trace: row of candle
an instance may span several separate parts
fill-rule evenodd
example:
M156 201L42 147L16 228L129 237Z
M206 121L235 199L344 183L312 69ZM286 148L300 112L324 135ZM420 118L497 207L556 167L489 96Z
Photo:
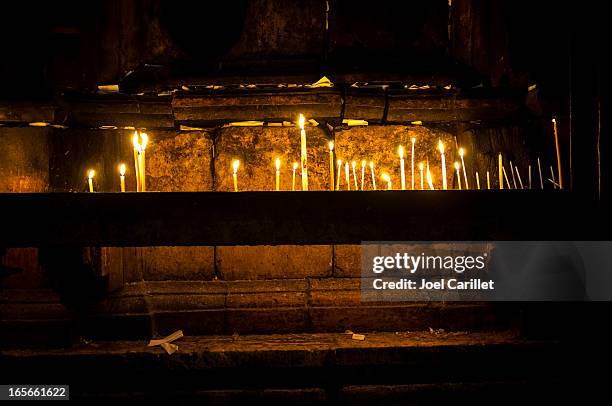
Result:
M145 155L148 142L148 135L143 132L135 131L132 141L134 150L134 161L137 191L146 191L146 162ZM308 191L307 148L307 140L304 126L305 118L301 113L298 122L300 129L300 161L302 185L302 190ZM341 182L342 160L337 159L336 179L334 175L334 141L329 141L329 180L330 190L340 190ZM470 189L464 157L465 153L464 148L459 148L460 163L454 162L458 185L458 189L462 189L460 169L462 169L465 189ZM558 165L559 184L555 180L554 171L551 165L551 181L554 187L563 187L557 128L557 121L552 119ZM445 146L439 139L438 148L440 155L442 178L442 190L448 190L446 167ZM351 163L354 185L354 190L364 190L365 172L367 161L361 160L361 189L358 185L355 160ZM499 188L504 190L504 179L509 189L511 187L503 163L501 152L498 157L498 166ZM398 149L400 172L400 180L401 190L406 190L404 149L401 144ZM411 138L411 189L415 190L415 163L414 159L416 138ZM237 160L232 161L234 190L238 192L238 169L241 163ZM518 188L516 183L515 172L518 177L520 186L524 188L520 172L510 161L510 167L514 188ZM276 169L275 190L280 191L280 159L276 158L275 165ZM125 174L126 166L122 163L119 167L121 191L125 193ZM348 162L344 162L344 168L347 190L351 190L350 170ZM433 181L428 160L426 166L426 178L429 189L434 190ZM419 162L421 190L425 189L424 162ZM373 160L369 164L372 181L372 189L376 191L376 179ZM88 170L88 183L90 192L94 192L93 181L95 170ZM387 189L392 190L391 177L386 173L382 173L381 177L387 184ZM293 165L292 178L292 191L295 191L295 175L298 165L296 161ZM537 161L540 180L540 187L544 189L544 184L539 157ZM475 174L478 189L482 188L477 170ZM487 170L487 188L490 189L490 174ZM529 188L531 188L531 165L529 165Z
M348 162L344 162L340 159L337 160L335 183L334 182L334 167L333 158L330 162L330 190L341 190L343 174L346 183L345 190L365 190L366 168L368 167L372 190L377 190L376 181L375 166L373 161L362 160L360 168L360 182L358 182L357 161L352 161L350 167ZM503 161L501 152L498 156L499 189L532 189L532 165L528 165L528 183L525 187L519 168L510 161L509 162L512 183L510 182ZM460 162L456 161L453 165L457 182L457 190L470 189L468 174L464 160L465 149L459 148ZM418 167L420 175L420 189L436 190L428 161L424 162L419 162ZM406 190L406 182L403 153L403 147L399 146L399 152L400 180L401 190ZM443 145L440 141L439 148L441 153L442 173L442 190L448 190L445 158ZM281 158L275 158L275 190L280 192L281 166ZM232 160L234 192L238 192L238 170L240 166L240 160ZM393 189L392 179L388 173L383 172L380 177L386 184L388 191ZM553 166L549 166L551 177L547 180L556 188L560 188L560 183L557 183ZM544 179L540 159L537 158L540 188L544 190ZM294 162L292 168L292 183L291 190L295 191L296 171L299 163ZM479 171L475 171L476 189L485 189L481 184ZM415 190L414 161L411 162L411 176L412 190ZM486 170L486 189L492 189L490 171ZM330 151L334 150L333 145L330 141Z

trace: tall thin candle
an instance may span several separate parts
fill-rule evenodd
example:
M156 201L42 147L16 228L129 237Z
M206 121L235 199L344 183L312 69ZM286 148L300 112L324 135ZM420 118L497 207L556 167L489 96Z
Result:
M347 190L351 191L350 190L350 173L349 164L347 161L345 164L345 178L347 185Z
M444 145L440 139L438 145L438 146L441 156L442 176L442 181L443 189L447 191L447 185L446 166L444 150Z
M387 190L391 190L392 188L392 184L391 179L389 175L385 173L384 172L381 176L382 179L386 182L387 182Z
M333 157L334 143L333 141L329 141L329 169L330 173L329 182L330 190L333 191L334 189L334 178L335 180L334 173L334 159Z
M305 120L304 116L300 113L299 120L299 124L301 135L301 156L302 188L303 191L308 191L308 180L307 157L307 142L306 133L304 128Z
M356 161L353 160L351 164L352 168L353 177L354 181L355 190L359 190L358 185L356 173Z
M476 178L477 188L479 190L481 189L480 185L479 174L477 170L475 173Z
M424 166L423 162L421 162L419 163L420 177L420 189L423 190L424 188Z
M415 146L416 138L413 137L411 140L412 145L411 150L411 189L414 190L415 186L415 179L414 172L415 168L414 166L415 162L414 160Z
M363 160L361 162L361 189L363 192L364 188L365 172L366 162L367 161Z
M430 190L434 190L433 179L430 170L429 166L429 162L427 160L426 171L427 180Z
M141 191L146 191L146 159L145 155L148 142L148 135L145 133L140 133L141 143L141 147L140 162L139 166L140 170L140 175Z
M336 190L340 190L340 184L342 169L342 161L343 160L339 159L337 161L337 175Z
M559 188L563 190L562 166L561 165L560 151L558 133L557 126L557 122L555 118L552 119L555 139L555 143L557 159L558 168Z
M504 189L503 169L503 160L502 155L503 154L499 153L498 157L498 161L499 181L499 189Z
M511 160L510 162L509 160L510 168L510 169L512 177L514 188L515 189L517 189L517 185L516 180L514 167Z
M462 190L461 177L459 170L460 165L458 162L454 162L454 165L458 182L458 189L461 190Z
M542 190L544 189L544 185L542 171L541 166L540 159L538 156L537 160L539 175L540 181L540 185Z
M491 189L490 179L490 175L489 171L486 172L487 184L487 189Z
M296 163L295 161L293 165L292 178L292 191L295 191L295 175L298 165L297 161ZM333 189L333 184L334 180L332 177L331 181L332 185L332 191ZM333 165L333 162L332 163Z
M134 157L134 162L136 182L136 191L139 192L141 191L140 184L140 170L139 166L140 158L140 151L141 151L138 132L135 131L132 139L133 143Z
M404 150L401 144L399 147L400 166L401 180L401 190L405 190L406 183L405 178L404 157Z
M464 148L460 148L459 151L460 158L461 160L461 164L463 171L464 178L465 184L465 189L469 189L469 185L467 176L465 164L464 159L464 152L465 154Z
M377 190L376 185L375 176L374 165L373 161L370 161L369 164L371 172L372 184L372 186L373 190Z
M524 184L523 184L519 169L517 168L519 167L515 166L515 170L519 181L520 188L523 189L524 189Z
M531 189L532 187L532 167L530 163L528 166L528 188Z

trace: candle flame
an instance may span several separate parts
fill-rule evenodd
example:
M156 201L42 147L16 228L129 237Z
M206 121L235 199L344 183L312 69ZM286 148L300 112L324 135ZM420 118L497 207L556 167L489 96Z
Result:
M381 176L382 179L386 182L390 182L390 176L386 173L382 173Z
M305 118L303 115L304 114L300 114L298 122L299 122L299 126L301 130L304 130Z
M553 123L556 123L556 119L554 117L552 120Z
M399 153L400 159L403 159L404 155L404 150L402 145L400 145L399 148Z
M93 179L95 175L95 171L92 169L91 168L88 172L88 179Z
M236 174L240 164L240 161L236 159L232 162L233 172L235 174Z
M460 158L461 157L465 156L464 155L464 148L460 148L459 151Z
M126 172L126 166L123 162L122 164L120 164L119 168L120 176L124 176Z
M356 165L356 161L353 160L351 164L352 168L355 169Z
M415 137L411 138L412 145L413 144L416 142L416 138Z
M337 160L337 164L340 168L342 164L342 160L340 159Z
M334 143L333 141L329 141L329 148L330 152L334 150Z
M293 170L295 171L298 167L298 163L296 162L294 162L293 165Z
M439 140L438 147L441 154L444 154L444 145L441 140Z
M141 147L139 142L139 138L138 131L136 131L134 132L133 141L133 145L135 149L139 152L141 151Z
M276 170L278 171L280 168L280 163L281 163L279 158L277 158L276 161Z
M454 162L454 166L456 170L460 170L459 169L460 166L458 162Z
M366 160L362 160L361 162L361 166L362 168L366 166Z
M147 134L145 133L140 133L141 143L141 147L143 151L145 150L148 143L148 139L149 139Z
M373 170L374 165L373 161L370 161L369 164L370 168L372 168Z
M419 169L422 171L424 168L424 164L425 163L421 162L419 164Z

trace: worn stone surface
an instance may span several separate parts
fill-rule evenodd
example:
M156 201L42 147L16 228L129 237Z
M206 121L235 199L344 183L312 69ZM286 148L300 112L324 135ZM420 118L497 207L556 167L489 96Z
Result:
M49 187L49 142L48 135L50 131L46 128L12 128L0 127L0 142L2 146L0 150L0 192L46 192Z
M411 137L416 138L415 149L415 189L420 189L420 175L417 163L429 161L434 187L439 190L442 186L441 160L437 142L441 140L445 146L448 187L451 188L454 170L452 166L455 158L455 143L454 138L449 132L423 126L359 126L337 131L335 135L336 142L336 157L344 162L356 160L357 166L357 181L361 184L360 168L362 160L374 161L377 189L386 189L387 185L381 178L383 173L387 173L391 178L393 189L401 189L400 174L400 167L398 151L399 145L403 145L405 152L406 189L411 189ZM366 166L364 189L368 190L372 188L371 173ZM340 181L340 190L346 190L345 176L343 171ZM425 178L425 187L427 190L427 182ZM354 189L353 182L350 190ZM353 178L351 169L351 183Z
M178 132L153 131L148 134L151 140L146 151L147 191L173 192L186 191L212 191L211 161L212 153L212 143L207 132L201 131Z
M270 191L275 190L275 159L279 157L281 161L280 176L280 189L287 191L292 189L292 166L294 162L298 162L298 168L296 172L296 190L301 190L301 180L299 164L300 160L300 131L297 127L231 127L222 129L216 146L215 169L215 191L233 191L232 162L235 158L240 160L240 167L238 171L238 185L239 191ZM306 126L308 153L308 172L309 190L329 190L329 153L328 144L329 140L324 132L318 127Z
M217 247L216 259L217 267L220 277L225 280L281 279L316 277L323 277L331 275L332 250L330 246L286 246L253 246Z
M144 276L145 280L153 281L164 280L211 280L214 276L214 247L147 247L142 249L142 253L144 264Z

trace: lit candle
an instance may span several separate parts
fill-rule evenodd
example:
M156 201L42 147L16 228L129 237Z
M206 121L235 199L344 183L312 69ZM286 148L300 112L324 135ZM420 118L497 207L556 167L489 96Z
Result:
M234 160L232 163L233 171L233 175L234 191L237 192L238 192L237 172L240 164L240 161L238 160Z
M524 187L521 176L519 170L517 166L515 166L515 170L518 178L521 189L524 189Z
M93 179L95 175L95 171L92 169L91 168L88 172L88 178L89 192L92 193L94 192L93 183Z
M531 189L532 187L532 168L531 164L529 164L528 169L528 188Z
M423 162L421 162L419 163L420 177L420 189L423 190L424 188L424 166Z
M348 162L346 162L345 165L345 178L347 185L347 190L350 190L350 171Z
M405 190L405 177L404 158L404 150L401 144L399 147L400 166L401 178L401 190Z
M559 189L563 189L562 171L560 153L558 134L557 126L557 122L555 118L552 119L555 139L555 143L557 158L558 167Z
M281 163L279 158L277 158L275 163L276 167L276 191L279 191L280 189L280 163Z
M460 148L459 151L459 153L461 161L461 166L462 166L465 183L465 188L466 190L469 189L469 184L467 176L466 169L464 161L464 148Z
M305 121L304 115L300 114L299 119L299 124L301 132L301 160L302 182L302 191L308 191L308 182L307 159L307 141L304 127Z
M446 166L445 162L444 145L440 139L438 144L439 150L441 154L442 175L442 179L443 189L447 190Z
M352 168L354 182L355 188L355 190L359 190L358 185L356 174L356 162L353 160L351 164Z
M373 161L370 161L369 164L371 171L372 184L373 190L377 190L376 186L375 177L374 165Z
M139 167L140 155L141 148L140 147L139 136L137 131L135 131L133 137L134 157L134 161L136 181L136 189L138 193L141 189L140 188L140 171Z
M544 188L544 184L543 179L541 166L540 159L538 156L537 160L539 175L540 180L540 184L542 191Z
M478 171L476 171L475 174L476 175L477 189L479 190L481 189L480 184Z
M140 133L141 143L141 147L140 162L139 166L140 170L140 175L141 191L146 191L146 162L145 155L146 147L148 143L148 135L145 133Z
M434 190L433 181L433 179L430 170L428 161L427 160L426 170L426 174L427 180L430 190Z
M517 189L517 185L516 180L514 168L512 162L513 161L509 161L511 173L513 181L514 189Z
M415 146L416 138L413 137L411 140L412 145L411 150L411 187L413 191L415 187L414 166L414 158Z
M499 153L498 157L498 161L499 179L499 189L504 189L503 176L503 162L502 155L503 154Z
M295 191L295 175L298 165L297 161L296 163L295 161L293 165L292 182L292 191ZM333 191L333 185L334 179L332 178L331 180L332 186L331 186ZM333 161L332 164L333 166ZM333 175L333 172L332 173Z
M365 170L366 165L366 161L362 159L361 164L361 189L363 192L364 188Z
M458 189L461 190L462 190L461 180L461 176L459 170L460 165L459 164L458 162L454 162L454 166L456 171L456 174L458 182Z
M392 188L392 184L391 179L389 175L385 173L384 172L381 176L382 179L386 182L387 182L387 190L391 190Z
M337 161L337 175L336 190L340 190L340 184L342 169L342 161L343 160L339 159Z
M120 179L120 188L121 192L125 192L125 176L126 168L125 164L121 163L119 167Z
M330 178L329 176L330 190L333 191L334 189L334 178L335 180L334 173L334 159L333 157L334 143L333 141L329 141L329 162Z
M490 179L490 175L489 171L486 172L487 184L487 189L491 190Z

